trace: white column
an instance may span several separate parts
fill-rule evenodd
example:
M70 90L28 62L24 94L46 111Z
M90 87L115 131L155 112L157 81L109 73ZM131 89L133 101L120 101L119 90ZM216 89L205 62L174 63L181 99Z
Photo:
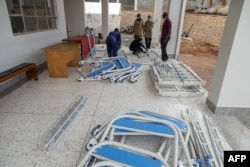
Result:
M231 1L224 30L215 68L211 86L207 100L207 103L214 112L230 113L234 111L239 111L246 110L249 112L250 105L249 101L250 97L250 79L249 75L250 69L250 58L249 54L250 34L250 24L249 20L250 12L250 0L238 0L236 1Z
M157 21L154 25L152 37L152 43L159 43L159 38L161 31L161 26L162 12L163 0L155 0L154 9L154 21L156 21L157 19Z
M134 0L134 10L137 11L138 1L139 0Z
M85 23L86 19L85 6L85 0L83 0L83 25L84 31L86 26Z
M185 14L186 0L170 0L169 7L169 18L172 22L172 28L171 39L167 47L168 53L170 56L171 57L177 59L178 55L179 55L179 51L181 39L181 34L183 30L183 26L184 18Z
M102 9L102 30L103 38L105 39L107 36L109 32L108 33L109 29L108 27L109 21L109 0L103 0L101 1Z

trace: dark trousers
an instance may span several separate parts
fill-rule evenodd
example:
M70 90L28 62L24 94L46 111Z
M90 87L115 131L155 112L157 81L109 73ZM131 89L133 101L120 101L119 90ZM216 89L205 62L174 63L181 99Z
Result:
M162 39L161 37L161 42L160 40L161 44L162 57L162 61L164 61L168 60L167 49L167 45L170 39L170 36L165 42L163 37Z
M151 45L151 42L152 38L148 37L145 38L146 48L149 49L150 49Z
M141 48L135 48L137 49L133 50L133 54L139 53L144 51L143 50L142 48Z
M106 43L108 55L110 57L117 57L117 53L119 48L118 47L116 41L115 41L111 38L107 38Z

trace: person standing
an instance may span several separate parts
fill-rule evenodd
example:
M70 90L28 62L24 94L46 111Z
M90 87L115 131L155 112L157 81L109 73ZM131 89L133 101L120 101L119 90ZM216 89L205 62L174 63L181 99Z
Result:
M154 23L153 23L151 15L150 16L149 14L148 19L145 23L144 28L145 36L144 34L145 38L146 48L149 49L150 49L151 45L152 35L152 31Z
M170 39L172 27L172 23L168 16L168 14L169 13L165 12L162 14L163 20L162 30L160 42L161 43L162 59L163 62L167 61L169 57L168 58L167 51L167 45Z
M142 18L141 19L141 14L139 13L138 12L136 20L134 22L133 33L134 31L134 39L138 39L136 38L141 37L143 36L143 32L144 22Z
M106 39L106 43L108 55L110 57L117 57L117 54L119 49L121 45L121 35L118 28L115 28L114 31L110 32Z

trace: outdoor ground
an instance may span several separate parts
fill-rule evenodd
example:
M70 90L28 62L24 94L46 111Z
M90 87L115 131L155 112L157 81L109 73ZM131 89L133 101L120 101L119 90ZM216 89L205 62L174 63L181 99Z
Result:
M223 33L226 20L226 16L207 14L197 14L192 11L187 11L185 15L183 31L188 32L188 37L194 40L192 41L186 39L182 39L180 49L180 53L179 60L189 66L194 71L204 80L206 81L206 85L204 87L208 90L210 89L212 76L213 74L216 61L221 39Z
M211 81L215 65L219 46L215 46L205 42L195 41L191 41L182 39L181 44L180 50L179 61L181 61L188 66L195 72L205 81L206 81L206 85L204 87L208 90L209 90L211 83Z

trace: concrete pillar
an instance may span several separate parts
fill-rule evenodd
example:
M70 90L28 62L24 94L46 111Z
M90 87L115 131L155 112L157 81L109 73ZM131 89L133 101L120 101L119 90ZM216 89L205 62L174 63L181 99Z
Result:
M85 30L86 24L85 26L86 19L85 6L85 0L83 0L83 26Z
M207 100L207 104L212 111L216 113L233 114L237 116L241 121L249 124L250 114L250 105L249 101L250 97L250 79L249 75L250 67L249 45L250 41L250 24L249 20L250 12L250 0L238 0L236 1L231 1L224 30L220 47L215 68L211 86Z
M109 0L103 0L101 1L102 9L102 30L103 38L105 39L107 36L109 32L108 33L109 29L108 27L109 19Z
M139 0L134 0L134 10L137 11L138 1Z
M183 29L183 25L185 13L186 4L186 0L170 0L169 7L169 17L172 22L172 27L171 38L168 45L167 49L170 56L171 57L175 59L177 59L179 55L180 44L181 40L181 36Z
M154 21L156 21L157 19L157 21L154 25L152 37L152 43L159 43L159 39L161 32L161 26L162 12L163 0L155 0L154 9Z

